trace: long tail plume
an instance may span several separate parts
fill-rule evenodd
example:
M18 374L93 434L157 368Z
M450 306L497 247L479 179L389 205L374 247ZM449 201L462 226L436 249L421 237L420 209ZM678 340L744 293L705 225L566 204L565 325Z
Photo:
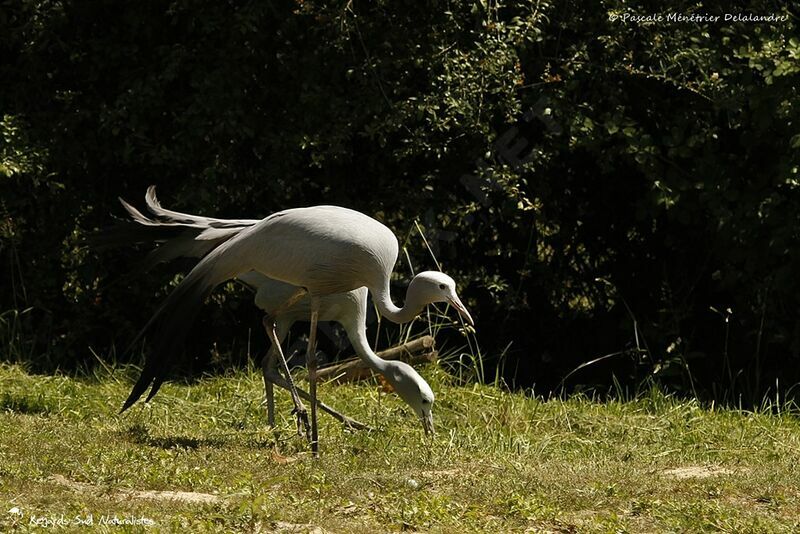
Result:
M142 373L124 404L121 411L126 410L137 401L149 387L148 401L156 394L165 379L171 363L182 350L185 339L202 303L216 285L241 273L250 270L249 266L236 264L238 255L226 253L238 242L241 235L247 233L246 229L236 237L213 250L199 262L172 292L134 340L134 344L152 327L155 332L153 347L146 360Z

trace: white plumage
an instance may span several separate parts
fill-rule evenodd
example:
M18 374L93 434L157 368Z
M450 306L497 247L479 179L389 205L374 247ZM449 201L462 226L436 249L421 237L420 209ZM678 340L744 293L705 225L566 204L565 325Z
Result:
M148 400L154 395L163 381L168 357L177 349L202 298L217 284L230 278L237 277L257 289L256 304L277 320L277 339L271 339L281 357L280 342L294 321L311 317L312 327L308 357L311 356L316 318L342 323L358 355L384 375L422 420L426 430L432 430L431 406L434 397L427 383L409 366L401 362L387 362L377 357L367 343L365 328L367 287L371 292L381 314L396 322L406 322L414 318L429 302L449 302L472 325L472 319L456 293L454 280L440 272L419 273L408 287L405 304L401 309L392 303L389 292L389 277L397 257L398 246L394 233L377 221L356 211L334 206L320 206L287 210L258 221L213 219L166 210L159 205L151 186L146 197L150 209L160 220L149 219L122 201L134 220L143 226L191 228L183 235L171 239L151 255L151 261L166 261L178 256L205 256L173 292L148 325L157 317L163 317L156 338L156 350L150 356L123 409L134 403L148 387L152 385ZM315 443L315 359L309 357L312 405L312 447ZM310 296L304 300L297 300L302 294L303 288Z

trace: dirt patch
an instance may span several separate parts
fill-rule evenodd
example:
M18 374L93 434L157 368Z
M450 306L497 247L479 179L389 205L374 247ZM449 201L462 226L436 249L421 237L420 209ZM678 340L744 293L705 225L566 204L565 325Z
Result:
M127 500L131 498L166 501L177 501L189 503L210 504L221 502L223 499L216 495L205 493L196 492L174 491L132 490L112 490L103 487L90 484L72 481L61 475L55 474L47 480L79 492L94 493L104 495L117 500Z
M722 467L716 466L684 466L686 467L673 468L662 471L662 474L666 476L678 479L698 479L707 478L715 476L730 475L734 473L732 470Z
M196 492L174 491L139 491L131 490L130 492L126 491L117 492L118 494L140 499L160 500L179 501L191 503L200 503L205 504L221 502L223 500L218 496L211 494Z
M436 478L441 477L450 477L459 476L463 474L462 470L456 469L445 469L443 470L435 470L421 471L419 475L426 477L432 477Z
M297 524L281 521L277 521L266 525L260 522L255 525L254 531L258 533L263 532L289 534L327 534L327 531L320 527L309 524Z

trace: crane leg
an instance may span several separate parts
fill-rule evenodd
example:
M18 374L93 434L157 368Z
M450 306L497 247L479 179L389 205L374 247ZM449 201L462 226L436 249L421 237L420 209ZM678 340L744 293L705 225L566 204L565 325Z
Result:
M309 425L307 411L300 398L290 372L288 366L275 330L275 324L273 319L269 316L265 316L263 322L265 329L270 340L278 355L283 367L283 369L286 374L290 392L295 406L295 414L297 418L297 427L298 435L306 435L307 439L311 440L310 427ZM265 381L267 380L265 375Z
M347 427L354 430L372 430L371 427L347 416L339 412L321 401L317 400L316 404L323 412L327 413ZM274 367L264 372L264 379L279 387L287 390L291 389L289 383L277 371ZM310 402L310 394L298 387L297 391L300 397Z
M316 393L317 383L317 367L318 363L316 353L316 339L320 300L318 296L311 296L311 315L310 319L311 323L307 352L307 366L309 382L309 391L311 407L311 442L312 454L315 458L319 457L318 429L317 420L317 397Z
M265 389L265 400L267 409L268 426L275 427L275 413L274 390L273 385L274 381L273 377L278 374L275 355L275 349L271 346L262 360L261 364Z

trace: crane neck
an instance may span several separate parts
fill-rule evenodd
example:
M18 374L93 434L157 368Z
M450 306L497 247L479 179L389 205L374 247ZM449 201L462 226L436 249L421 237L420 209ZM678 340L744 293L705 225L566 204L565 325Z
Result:
M370 346L366 334L365 327L361 326L353 329L346 329L348 336L356 354L371 368L387 377L388 366L387 361L377 356Z
M419 315L426 303L422 301L417 292L412 289L412 283L406 291L406 299L403 307L399 307L394 304L391 297L388 280L386 284L377 291L373 292L373 299L378 310L382 316L395 323L401 324L409 322Z

